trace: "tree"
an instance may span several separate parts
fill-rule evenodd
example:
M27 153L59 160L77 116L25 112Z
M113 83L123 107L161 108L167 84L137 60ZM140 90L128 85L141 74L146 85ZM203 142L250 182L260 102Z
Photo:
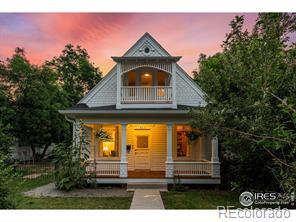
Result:
M4 85L5 74L6 68L4 64L0 61L0 118L0 151L4 154L8 154L9 152L9 147L11 144L13 138L12 127L11 123L14 115L15 114L13 109L12 106L10 95L8 90L8 86Z
M2 77L5 81L5 85L8 89L15 114L14 119L9 121L13 127L13 134L24 144L28 144L31 148L34 160L35 159L43 158L49 146L53 143L57 143L69 138L69 125L66 121L63 115L59 114L58 110L64 108L67 102L62 89L57 83L57 77L53 71L46 66L34 66L27 60L24 49L16 48L15 53L2 67Z
M21 141L26 142L30 145L34 159L38 159L44 157L49 146L53 143L61 142L67 138L68 126L63 115L59 114L58 110L63 108L66 102L63 91L60 88L56 83L56 78L53 72L46 67L32 67L32 72L28 74L24 81L20 82L20 88L16 98L16 109L17 113L16 122L16 130L17 136ZM37 152L39 148L40 152Z
M7 95L6 91L3 86L0 85L0 105L1 103L0 110L0 117L1 115L0 122L0 152L7 154L9 153L9 148L11 144L13 138L11 122L13 117L14 113Z
M95 67L94 64L89 61L89 57L88 53L85 49L80 46L75 47L69 43L62 52L62 53L59 57L55 57L50 61L46 64L53 69L57 74L59 82L66 94L66 97L68 102L67 106L72 106L76 104L85 94L88 91L96 85L101 79L101 73L98 67Z
M243 29L244 21L244 16L237 17L230 23L231 29L222 45L224 51L210 57L202 57L199 61L199 70L194 79L206 91L208 105L203 109L199 109L192 112L192 125L203 129L203 131L220 137L223 154L224 162L229 163L227 171L233 178L226 178L241 188L280 189L287 191L295 189L296 155L296 132L294 118L291 109L287 113L287 107L293 107L296 102L295 94L296 90L296 78L295 71L296 47L289 37L296 29L296 22L295 15L283 13L273 13L271 14L260 14L251 33ZM283 181L290 181L288 184Z

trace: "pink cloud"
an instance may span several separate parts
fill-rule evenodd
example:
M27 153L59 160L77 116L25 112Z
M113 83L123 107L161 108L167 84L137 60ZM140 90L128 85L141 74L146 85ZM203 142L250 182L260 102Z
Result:
M234 18L235 14L227 14L188 13L184 14L178 13L170 13L166 14L156 13L123 13L119 14L107 13L37 13L33 14L1 14L0 19L0 58L10 57L15 47L19 46L25 48L29 59L36 63L40 63L53 57L59 55L65 44L71 43L78 44L87 49L93 62L100 67L105 75L114 64L110 56L120 56L132 46L145 32L149 32L157 41L173 55L184 56L180 62L189 73L196 67L196 62L200 53L213 54L221 50L220 45L225 37L225 33L229 31L229 22ZM246 26L251 27L255 20L257 14L247 14L247 19Z

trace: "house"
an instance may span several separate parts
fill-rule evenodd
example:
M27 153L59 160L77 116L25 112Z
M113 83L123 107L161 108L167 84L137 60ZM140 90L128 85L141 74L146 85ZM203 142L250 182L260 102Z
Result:
M176 177L180 178L180 182L186 184L220 184L220 166L218 154L218 140L205 135L201 135L198 129L193 129L188 124L189 118L188 114L191 108L206 106L204 98L205 93L177 63L182 58L178 56L171 56L149 33L145 33L123 56L111 58L117 63L104 78L75 106L60 112L73 122L73 137L77 139L82 126L86 133L86 137L89 141L88 148L90 152L89 164L87 170L96 174L98 183L128 183L137 182L141 183L150 182L174 183ZM99 133L108 135L109 139L95 136Z

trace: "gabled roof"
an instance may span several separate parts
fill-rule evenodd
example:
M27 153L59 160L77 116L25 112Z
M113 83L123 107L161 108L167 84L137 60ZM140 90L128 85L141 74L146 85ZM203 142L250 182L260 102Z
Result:
M154 39L147 31L125 54L121 57L127 57L143 55L146 55L141 53L146 47L148 47L151 49L151 53L147 56L166 56L170 57L171 55Z

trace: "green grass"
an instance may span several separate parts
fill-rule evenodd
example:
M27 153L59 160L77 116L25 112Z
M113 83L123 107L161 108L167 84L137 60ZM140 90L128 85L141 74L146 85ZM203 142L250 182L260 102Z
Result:
M40 177L36 179L26 180L17 180L12 189L13 189L15 197L17 209L129 209L131 203L132 197L106 197L102 198L92 197L85 198L77 197L55 197L57 198L50 197L46 197L38 198L23 196L22 192L28 191L32 189L52 182L52 177Z
M66 197L56 198L32 198L27 197L17 205L17 209L129 209L131 200L132 197L113 197L105 198L107 197L101 198L84 198L70 197L64 198Z
M176 192L177 191L162 192L161 194L164 205L166 209L217 209L217 206L228 206L241 207L239 200L239 193L235 192L228 191L208 190L197 190L199 191Z

